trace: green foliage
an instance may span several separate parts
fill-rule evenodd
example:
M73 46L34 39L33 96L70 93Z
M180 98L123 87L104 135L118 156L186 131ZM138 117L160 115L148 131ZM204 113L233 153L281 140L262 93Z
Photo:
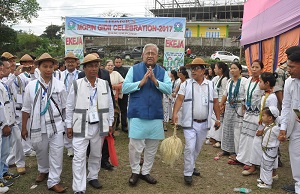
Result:
M193 59L192 59L188 57L184 57L184 65L190 64L191 63Z
M52 57L58 58L62 58L64 55L64 42L60 39L54 39L50 40L49 38L44 37L40 37L33 34L27 33L21 32L23 33L18 33L17 39L18 43L17 56L21 56L27 53L31 54L38 57L39 56L45 52L49 53Z
M3 0L1 1L0 2L0 24L9 23L13 24L18 23L19 20L24 20L29 23L31 23L31 19L34 17L38 17L38 12L41 8L37 2L36 0Z
M62 26L54 25L50 25L46 27L46 29L41 36L44 37L48 38L52 40L55 39L61 39L63 31L63 27Z
M6 51L13 53L15 52L17 45L17 40L16 42L17 36L17 32L5 25L1 25L0 23L0 54L1 54Z

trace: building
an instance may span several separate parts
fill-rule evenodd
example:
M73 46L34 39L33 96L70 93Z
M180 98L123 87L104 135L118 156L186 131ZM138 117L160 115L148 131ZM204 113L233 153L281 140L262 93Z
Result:
M152 7L149 11L153 13L155 17L184 17L187 19L186 28L186 37L220 38L239 38L241 33L241 24L243 16L244 0L193 0L195 1L187 0L154 0Z

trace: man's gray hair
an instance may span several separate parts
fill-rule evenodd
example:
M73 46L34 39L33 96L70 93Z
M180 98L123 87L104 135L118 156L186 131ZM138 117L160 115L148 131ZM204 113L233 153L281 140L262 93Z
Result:
M158 54L159 49L156 44L150 43L149 43L145 45L143 49L143 54L145 52L146 48L152 46L156 48Z

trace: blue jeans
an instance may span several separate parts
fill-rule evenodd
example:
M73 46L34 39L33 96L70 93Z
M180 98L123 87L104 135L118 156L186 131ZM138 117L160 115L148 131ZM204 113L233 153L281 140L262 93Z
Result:
M9 140L10 136L7 137L3 136L2 135L2 139L1 150L0 148L1 152L1 156L0 173L0 178L3 178L3 174L7 172L8 172L8 166L6 162L6 160L9 155Z

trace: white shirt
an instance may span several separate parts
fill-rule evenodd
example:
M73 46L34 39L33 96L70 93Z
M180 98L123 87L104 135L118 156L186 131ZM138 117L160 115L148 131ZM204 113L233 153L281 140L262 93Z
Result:
M267 147L278 147L280 143L278 139L279 131L280 133L280 128L277 126L272 127L274 128L266 127L264 130L264 137L262 142L262 146Z
M62 74L61 77L60 81L64 82L65 87L67 92L69 93L71 87L74 80L77 80L78 78L79 71L76 68L73 72L69 72L66 68L66 70L60 73Z
M73 115L75 107L75 102L76 98L75 97L75 93L73 85L72 84L70 92L68 95L66 106L66 120L65 120L67 128L72 128L73 122ZM114 119L113 102L112 100L108 100L110 101L109 110L109 126L113 126L112 125ZM94 124L88 124L89 132L88 134L89 136L97 132L98 128L97 129L98 125ZM95 82L95 87L91 87L93 86L88 81L90 96L93 96L95 92L97 86L97 82ZM97 104L97 97L98 91L93 99L93 106ZM111 94L112 93L108 92L108 98L111 99Z
M195 119L202 120L207 119L208 113L208 107L209 103L208 94L208 82L205 78L204 81L203 81L200 86L194 79L193 82L194 95L193 98L193 118ZM180 86L180 88L178 92L178 94L185 95L186 86L186 82L183 82ZM214 90L214 93L209 95L213 95L213 98L217 98L218 96L216 90Z
M288 127L289 128L291 133L294 128L295 127L299 126L299 124L296 120L295 121L296 115L293 111L293 109L300 109L300 102L299 98L300 94L300 79L288 77L290 78L286 79L284 89L281 116L282 117L281 124L281 129L286 131Z
M124 79L119 72L115 71L114 71L111 73L110 74L111 85L114 85L119 84L125 81L124 80ZM120 88L119 94L118 98L119 97L121 100L123 96L122 91ZM113 94L115 95L116 94L116 90L113 90Z
M34 80L29 82L25 89L25 91L23 99L23 106L21 111L24 112L31 114L31 113L33 106L35 95L36 95L35 91L36 85L36 81ZM52 96L58 105L58 106L61 110L65 108L66 104L66 99L67 95L65 89L62 87L63 83L55 79L53 79L52 84L56 84L55 86L56 90L52 92ZM46 134L45 116L46 115L42 115L40 119L41 119L41 132ZM55 123L57 127L58 132L62 132L64 129L64 124L61 119L60 121ZM53 111L53 115L57 115L61 114L59 112L53 103L51 99L50 101L50 107L51 105ZM44 109L46 104L45 99L47 98L43 98L41 104L41 109ZM48 86L40 76L40 80L43 85L47 88ZM33 121L34 123L34 119L33 117ZM39 103L41 102L36 102Z

